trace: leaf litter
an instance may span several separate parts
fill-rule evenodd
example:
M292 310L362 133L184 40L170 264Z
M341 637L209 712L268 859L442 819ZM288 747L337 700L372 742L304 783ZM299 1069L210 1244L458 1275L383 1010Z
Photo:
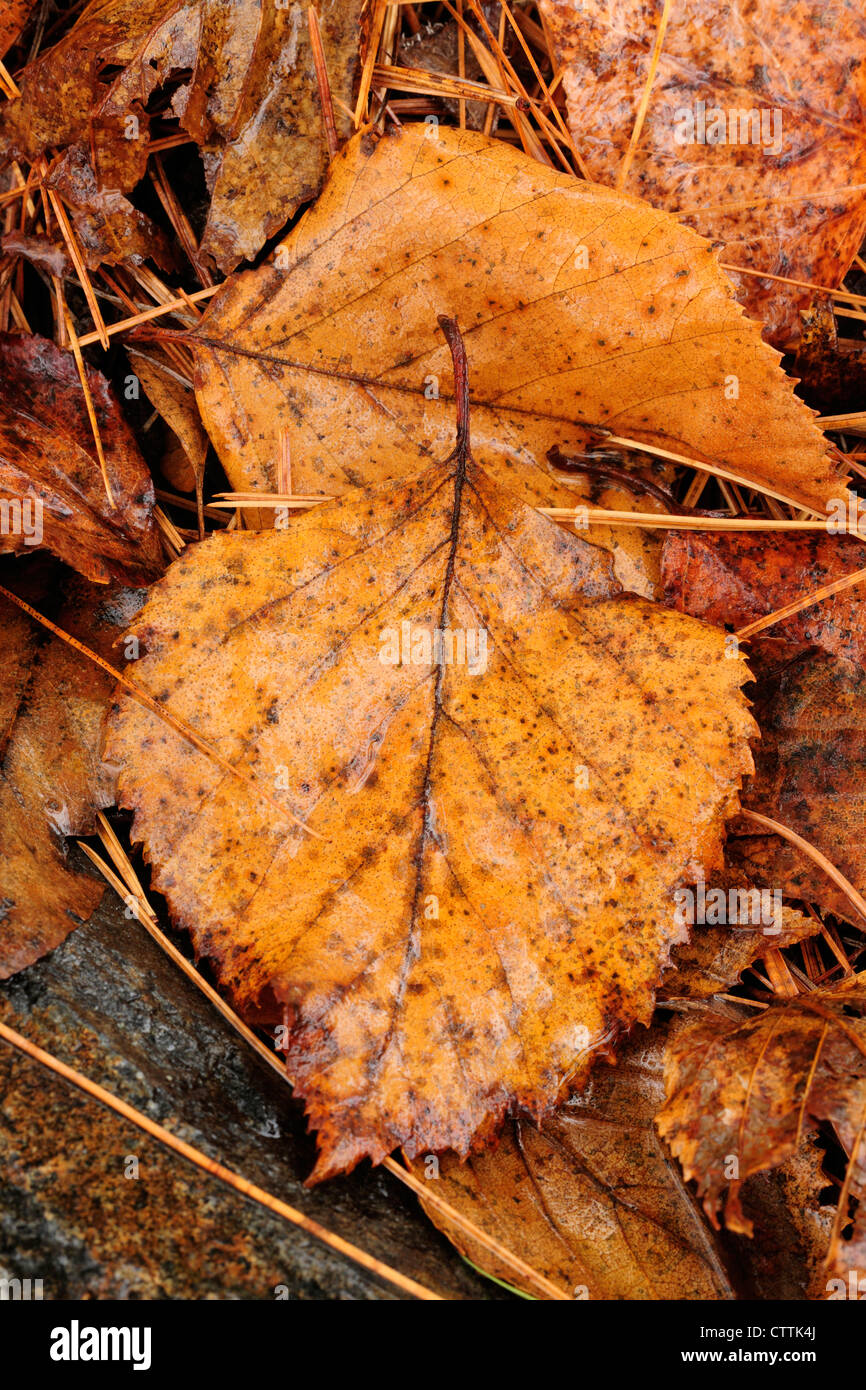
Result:
M131 808L156 888L241 1017L274 1037L320 1142L316 1179L351 1169L366 1154L429 1193L430 1214L474 1265L541 1297L823 1297L859 1258L862 1173L857 975L865 923L823 863L862 890L856 758L861 666L858 510L858 342L839 333L861 314L859 149L836 78L862 42L843 0L793 96L773 59L756 87L743 82L751 52L656 4L623 40L568 2L403 7L355 6L281 7L112 0L43 26L10 12L0 125L4 204L0 368L10 389L0 427L5 603L3 973L24 969L89 915L102 890L64 850L114 798ZM667 158L670 103L713 102L729 81L745 104L784 105L783 161L799 150L795 178L777 198L781 164L766 151L708 143ZM707 883L737 898L783 889L779 923L683 919L675 904ZM719 1104L738 1111L744 1175L721 1180ZM118 643L127 584L150 585L143 611ZM737 812L742 805L803 836L809 855ZM59 559L63 605L39 583L46 547ZM17 591L59 620L49 637L11 599ZM779 3L771 21L797 43L800 9ZM726 1189L729 1227L744 1233L721 1242L712 1225ZM836 1212L825 1204L826 1162L841 1174ZM725 177L742 206L713 209ZM748 1058L759 1057L745 1100L738 1091ZM440 1184L417 1180L434 1156Z

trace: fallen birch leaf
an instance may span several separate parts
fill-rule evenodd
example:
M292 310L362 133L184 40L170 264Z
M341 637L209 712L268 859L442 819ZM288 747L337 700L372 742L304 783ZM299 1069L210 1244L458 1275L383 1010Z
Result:
M115 506L108 501L81 383L72 354L37 336L0 334L0 550L26 553L42 545L91 580L106 582L111 578L134 583L151 580L161 567L161 550L153 516L154 496L150 476L136 444L103 375L89 368L87 376L103 447Z
M746 740L754 727L740 690L745 664L723 659L724 634L640 598L618 596L609 556L550 523L465 456L462 445L449 459L407 479L351 494L299 516L288 530L221 534L189 550L153 590L139 629L147 654L135 671L144 687L259 783L260 792L232 778L154 715L124 699L108 730L107 757L120 768L120 802L136 810L132 833L154 866L154 884L245 1017L286 1025L287 1067L320 1141L316 1179L350 1169L366 1154L379 1161L398 1146L411 1155L450 1147L465 1155L518 1106L541 1117L635 1019L646 1021L671 945L686 934L673 920L671 893L678 881L720 858L720 833L751 760ZM309 834L279 815L274 802L309 825Z
M432 1190L508 1248L519 1251L533 1267L576 1299L730 1299L734 1296L725 1267L724 1254L653 1128L653 1118L663 1101L664 1029L655 1029L630 1041L614 1067L598 1066L585 1093L570 1100L538 1129L525 1119L509 1120L496 1149L471 1156L465 1163L450 1154L414 1166L417 1177L430 1176ZM515 1275L483 1246L449 1224L436 1207L424 1205L428 1215L468 1259L494 1277L515 1285Z
M416 124L381 137L357 136L336 157L324 192L280 248L275 264L232 278L214 299L192 338L199 362L198 393L203 419L235 490L273 489L282 433L290 440L295 490L328 493L411 473L451 447L454 389L448 351L436 328L436 314L455 315L464 327L473 380L473 434L477 459L533 505L575 505L575 495L554 491L545 455L557 443L567 455L585 450L596 427L709 464L754 487L822 511L829 496L844 495L844 482L832 452L769 348L735 302L713 248L679 222L633 199L577 180L474 132Z
M636 146L630 144L650 72L650 59L663 9L663 0L619 0L615 7L602 0L540 0L567 97L570 130L591 177L609 185L624 177L623 188L682 218L705 236L724 243L723 261L833 289L841 283L866 233L866 142L862 114L866 101L866 65L863 61L863 16L858 0L761 0L735 0L720 17L717 6L704 0L671 6L656 71ZM779 346L800 335L799 310L809 306L811 291L748 275L732 275L743 303Z

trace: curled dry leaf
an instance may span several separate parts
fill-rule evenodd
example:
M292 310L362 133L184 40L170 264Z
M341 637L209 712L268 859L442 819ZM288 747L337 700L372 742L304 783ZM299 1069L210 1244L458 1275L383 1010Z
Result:
M799 658L772 684L772 692L755 706L762 736L755 750L756 771L744 795L744 802L752 809L767 815L799 834L841 871L860 893L866 895L866 847L862 830L866 816L866 674L845 662L821 654ZM728 845L729 858L757 882L781 889L788 896L800 898L862 925L857 909L821 867L796 846L776 835L755 834L755 824L738 821Z
M96 149L99 186L126 192L144 175L148 152L147 102L158 88L176 82L172 105L183 127L201 148L211 201L200 250L226 271L257 252L319 188L328 158L305 5L254 0L91 0L67 35L25 69L20 81L22 96L9 104L0 122L0 138L11 152L33 161L48 147ZM318 0L317 10L339 127L345 135L350 124L339 102L350 105L357 62L358 0Z
M712 0L671 5L659 61L637 143L627 155L650 72L650 62L664 5L662 0L539 0L564 78L571 132L591 177L612 185L624 177L623 188L681 217L703 234L723 242L726 262L832 288L840 284L866 233L866 135L862 118L866 97L862 10L859 0L735 0L721 14ZM733 276L742 301L779 345L799 335L798 309L808 307L810 291L747 275Z
M724 1214L727 1227L748 1235L753 1231L740 1203L740 1187L749 1176L780 1164L796 1153L806 1130L830 1121L849 1159L849 1194L861 1201L850 1242L838 1239L848 1214L844 1209L828 1255L838 1268L862 1253L866 1235L861 1198L866 1190L866 990L859 979L832 989L820 989L770 1008L744 1023L710 1011L669 1034L665 1068L666 1103L657 1118L658 1129L681 1163L686 1180L695 1180L708 1216L716 1225L722 1197L726 1192Z
M0 598L4 677L0 685L0 978L5 978L32 963L57 945L96 908L104 890L101 882L73 869L66 861L63 837L93 833L95 810L114 803L113 779L100 762L103 717L111 699L113 681L58 638L45 638L44 632L6 598ZM112 646L140 607L141 597L135 590L104 589L79 580L71 586L58 624L108 660L118 660Z
M111 265L125 263L139 265L149 258L163 270L177 269L177 260L173 247L164 233L143 213L117 190L100 189L87 158L79 148L73 146L53 163L44 183L57 192L70 213L72 224L88 268L92 270L103 264Z
M115 506L108 501L82 387L72 354L37 336L0 335L0 504L4 523L0 537L0 550L23 553L43 545L89 579L104 582L111 578L136 584L153 578L161 567L161 551L153 515L154 497L151 479L132 434L104 377L95 370L86 370Z
M766 931L763 926L700 925L696 927L690 941L674 948L671 963L677 968L666 978L659 996L663 999L702 999L727 990L738 983L743 970L771 951L783 949L818 933L821 925L799 911L783 905L778 931ZM718 875L714 882L735 885L748 894L750 903L754 902L755 889L739 876Z
M4 255L12 257L19 256L24 258L48 275L60 278L71 277L73 273L73 264L60 237L56 240L40 234L29 234L25 232L13 230L2 235L0 242Z
M827 497L844 493L844 482L808 407L799 401L755 325L746 320L709 245L674 219L632 199L563 175L480 133L426 126L404 126L380 139L357 136L337 155L322 195L284 242L278 262L231 279L212 302L195 335L202 416L235 489L273 488L282 431L291 443L294 487L301 492L334 494L349 485L407 475L450 447L453 386L448 352L434 325L437 312L457 316L464 330L473 372L473 432L477 459L532 504L574 506L575 494L552 488L545 456L554 443L567 455L586 449L596 427L708 463L765 491L823 511ZM738 399L725 397L729 373L738 377Z
M746 1296L761 1299L825 1300L832 1291L828 1286L827 1254L832 1238L835 1204L824 1199L831 1183L822 1166L824 1156L815 1138L805 1138L793 1155L778 1167L755 1174L743 1185L742 1204L746 1218L753 1226L753 1238L734 1236L735 1248L747 1282ZM845 1242L838 1250L844 1262Z
M671 944L685 934L673 921L671 889L720 856L720 831L751 761L747 739L754 727L740 690L745 664L723 660L723 633L618 590L608 555L540 517L459 448L445 463L310 510L284 531L221 534L186 553L153 590L140 626L147 653L136 672L143 685L259 784L249 789L126 698L109 726L108 757L119 766L121 803L135 809L133 833L154 865L154 882L245 1017L288 1025L287 1066L322 1148L316 1178L403 1147L409 1155L451 1148L464 1154L518 1106L539 1117L585 1076L593 1057L636 1019L646 1020ZM309 834L279 814L279 805L308 824Z
M744 533L718 535L682 532L667 535L662 550L663 601L706 621L739 629L790 604L809 593L866 568L866 546L853 535L815 534L779 537ZM749 651L757 650L770 660L790 659L815 646L863 667L866 662L866 575L863 580L796 613L749 639Z
M474 1155L464 1164L451 1154L440 1158L435 1192L484 1231L524 1258L571 1297L595 1299L725 1299L734 1297L721 1249L653 1128L653 1118L663 1101L664 1029L655 1029L630 1041L614 1067L597 1067L585 1094L573 1098L538 1129L525 1119L509 1121L495 1150ZM462 1254L490 1274L535 1295L534 1286L524 1285L481 1244L450 1223L436 1206L424 1208Z

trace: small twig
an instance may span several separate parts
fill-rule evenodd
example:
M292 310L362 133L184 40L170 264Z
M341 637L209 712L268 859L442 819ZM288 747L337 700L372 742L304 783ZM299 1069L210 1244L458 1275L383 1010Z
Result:
M547 452L547 459L555 467L565 471L574 471L615 483L634 494L647 494L660 501L671 514L709 515L680 502L666 489L641 475L633 474L603 459L587 455L582 456L564 455L557 444Z

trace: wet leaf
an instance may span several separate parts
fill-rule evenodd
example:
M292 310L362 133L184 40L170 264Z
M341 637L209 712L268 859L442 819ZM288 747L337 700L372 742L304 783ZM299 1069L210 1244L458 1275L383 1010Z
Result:
M226 272L252 255L289 220L300 204L316 194L327 165L327 148L305 7L271 0L91 0L69 33L27 68L21 79L22 97L9 105L0 123L0 135L10 150L34 162L48 147L96 149L96 174L102 188L127 192L145 173L149 123L146 106L156 89L173 84L172 109L201 149L211 202L200 250ZM350 106L357 61L357 20L361 0L319 0L317 7L339 130L346 134L351 124L339 103Z
M753 1231L740 1203L740 1186L751 1175L782 1164L797 1152L805 1131L823 1122L831 1122L849 1158L851 1194L856 1198L865 1190L866 1154L863 1141L866 1128L866 991L857 977L833 989L817 989L795 999L778 1003L745 1023L709 1011L670 1034L665 1065L666 1103L657 1118L658 1129L682 1165L686 1181L695 1180L709 1218L716 1225L723 1195L725 1225L748 1236ZM830 1262L845 1261L854 1251L841 1256L839 1234L831 1243ZM853 1244L863 1243L862 1205L853 1228Z
M745 532L727 535L673 532L666 537L662 552L663 601L715 624L740 629L822 587L866 568L866 547L854 536L821 533L779 537ZM866 578L780 621L748 641L749 654L756 649L775 661L789 660L814 646L862 666L866 661Z
M114 803L113 779L100 762L103 717L110 703L113 681L59 639L50 637L7 599L0 597L0 623L4 676L0 686L0 978L8 977L53 949L96 908L104 890L101 882L72 867L67 860L64 838L93 832L95 810ZM136 591L104 588L78 580L72 585L59 620L61 626L110 661L119 659L113 647L142 601Z
M857 0L735 0L721 15L712 0L672 5L646 113L623 188L679 216L703 234L723 242L725 262L831 288L840 284L866 233L866 140L862 118L866 89L861 8ZM571 131L591 177L609 185L620 178L648 75L664 0L621 0L613 7L601 0L539 0L563 75ZM779 345L799 335L799 309L808 307L812 292L747 275L733 276L743 303Z
M782 904L779 930L766 931L762 926L696 924L691 940L674 948L672 962L676 968L665 980L659 996L663 999L702 999L730 989L738 983L743 971L771 951L783 949L820 932L820 924L797 910ZM715 875L714 884L736 885L753 896L755 891L741 876Z
M18 39L29 17L32 8L31 0L5 0L0 15L0 58L3 58L8 51Z
M733 1297L723 1253L654 1129L653 1118L664 1099L663 1076L664 1030L656 1028L631 1040L614 1067L598 1066L585 1094L573 1098L537 1130L526 1118L509 1121L496 1148L462 1162L450 1154L438 1159L438 1181L430 1159L413 1165L417 1176L431 1177L431 1189L509 1249L519 1251L534 1268L576 1299L725 1299ZM430 1206L427 1213L464 1255L488 1273L514 1285L514 1273Z
M436 329L437 313L455 314L464 328L473 377L473 428L477 458L533 504L575 505L552 489L546 455L555 443L567 454L585 451L596 427L723 468L733 476L822 511L827 498L844 492L837 467L811 415L778 368L777 358L736 304L712 248L677 221L627 197L556 172L476 132L408 125L378 140L356 136L337 157L324 193L285 242L277 263L235 278L216 296L196 333L202 417L235 489L273 488L282 431L290 441L295 490L328 494L383 478L407 475L450 447L453 389L448 351ZM738 379L737 398L729 398L731 373Z
M825 1300L829 1294L826 1258L832 1235L836 1204L826 1199L830 1181L822 1167L823 1154L814 1139L807 1137L792 1156L778 1167L755 1174L742 1187L742 1205L746 1218L754 1225L753 1237L733 1236L736 1251L749 1283L745 1296L764 1299L796 1299Z
M77 147L73 147L53 163L44 183L58 193L68 210L87 267L92 270L103 264L111 265L125 263L139 265L149 258L160 268L170 271L177 269L177 258L167 237L151 220L118 191L100 189L88 160Z
M459 452L407 479L366 489L302 514L287 531L221 534L185 554L154 589L140 623L145 648L136 678L252 777L256 789L230 777L158 718L124 700L109 729L108 758L120 766L120 794L177 922L188 929L243 1015L287 1025L287 1067L320 1141L317 1178L349 1169L366 1154L378 1160L400 1145L410 1154L482 1144L510 1109L542 1115L586 1075L591 1059L636 1019L647 1021L669 947L685 933L673 920L671 889L719 856L721 829L750 760L747 739L753 725L739 690L746 667L723 658L723 633L617 590L609 555L556 527L512 494ZM310 833L281 818L279 806L302 818Z
M842 872L860 893L866 895L866 846L862 832L866 803L866 674L846 663L823 655L796 660L770 687L770 693L755 706L762 736L755 748L756 771L743 796L745 804L797 832ZM792 844L776 835L756 834L754 825L738 822L728 846L729 857L756 882L783 890L785 896L800 898L858 923L857 909L818 865Z
M161 551L153 515L154 497L151 480L134 438L103 375L88 368L88 378L115 505L108 501L82 387L72 354L37 336L0 335L0 503L9 517L0 534L0 550L26 553L42 545L90 579L104 582L113 577L126 582L142 582L153 577L161 567Z

